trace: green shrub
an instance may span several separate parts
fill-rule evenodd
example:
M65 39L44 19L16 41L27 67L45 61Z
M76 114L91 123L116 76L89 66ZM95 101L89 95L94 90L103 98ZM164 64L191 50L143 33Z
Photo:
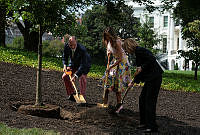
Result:
M43 44L43 54L47 56L60 57L61 57L64 49L64 43L63 43L59 40L53 40L49 42L48 41L44 41Z
M7 47L19 49L23 49L24 47L24 40L23 36L19 36L19 37L14 38L12 43L11 44L7 44Z

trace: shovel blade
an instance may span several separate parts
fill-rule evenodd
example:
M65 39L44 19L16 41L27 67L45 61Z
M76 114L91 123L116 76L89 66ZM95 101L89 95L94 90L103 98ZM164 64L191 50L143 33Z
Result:
M79 97L81 103L86 103L86 101L83 95L80 94Z
M73 95L74 99L75 99L76 103L81 103L81 102L78 95L76 94L77 95Z
M97 103L97 107L104 108L108 108L108 104L104 104L103 102L103 104L99 103Z

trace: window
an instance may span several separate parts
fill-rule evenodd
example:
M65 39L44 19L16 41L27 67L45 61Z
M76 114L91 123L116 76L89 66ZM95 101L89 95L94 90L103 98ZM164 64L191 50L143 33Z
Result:
M163 38L163 53L167 53L167 38L165 38L167 37Z
M154 17L150 17L149 19L150 27L153 28L154 26Z
M177 38L177 51L179 48L179 38Z
M163 25L164 27L168 27L168 16L164 16L164 23L163 21L164 24Z

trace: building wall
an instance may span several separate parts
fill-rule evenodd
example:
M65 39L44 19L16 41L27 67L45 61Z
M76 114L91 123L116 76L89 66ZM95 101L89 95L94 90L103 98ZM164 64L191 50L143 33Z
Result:
M134 16L140 19L141 24L142 23L146 22L145 20L151 17L155 18L154 19L154 26L153 28L154 30L162 40L159 45L159 49L161 49L163 54L164 52L165 54L165 58L162 58L162 60L166 60L167 58L168 64L168 69L170 70L174 70L175 66L175 64L178 64L178 69L181 70L185 70L184 65L185 67L185 62L184 58L177 59L178 55L179 56L177 51L180 50L187 50L186 43L186 41L182 39L181 32L181 26L179 25L175 25L174 19L172 17L172 11L164 11L163 13L158 10L157 10L152 13L148 13L150 12L146 11L144 6L142 5L138 5L137 3L129 2L128 1L128 5L132 5L134 9ZM162 4L161 4L160 0L151 0L155 3L154 5L160 8L161 8ZM186 68L186 70L191 70L192 66L192 62L189 62L189 67ZM164 40L166 43L166 52L163 50L165 50L163 44L164 46ZM164 20L166 20L166 23L164 23Z
M23 36L19 29L18 30L17 24L13 23L11 23L10 26L5 29L6 37L6 44L11 44L14 38L21 36ZM43 42L45 40L54 40L54 38L51 33L49 33L45 32L42 37Z

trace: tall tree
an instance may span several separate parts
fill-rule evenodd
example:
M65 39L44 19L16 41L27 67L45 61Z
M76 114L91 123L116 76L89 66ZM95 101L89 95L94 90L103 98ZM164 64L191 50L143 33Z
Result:
M39 106L42 105L42 101L41 80L42 60L42 36L44 32L53 31L58 35L61 34L61 35L66 33L66 31L68 31L70 26L74 23L75 23L75 18L65 10L70 7L70 8L74 6L74 1L67 1L59 0L55 1L49 0L44 0L46 1L40 0L41 1L35 0L30 1L22 0L15 0L12 4L13 11L15 11L14 14L15 19L18 20L20 16L24 20L22 21L26 23L31 27L27 27L30 28L27 30L28 32L33 31L38 33L38 39L33 43L38 44L38 64L37 77L36 96L36 100L35 105ZM61 28L65 28L64 33L62 32L64 31L60 31ZM25 30L26 27L22 28L21 30ZM28 37L31 38L33 37Z
M132 16L133 12L133 8L126 5L117 3L118 4L111 4L104 6L99 5L93 6L91 10L87 10L83 16L82 18L83 22L83 25L87 26L86 27L88 32L86 37L82 38L82 41L86 46L88 48L91 55L97 57L97 56L101 57L104 56L104 49L102 46L102 33L104 29L108 26L112 26L116 31L118 35L122 38L135 37L137 32L135 30L136 26L139 24L136 20L136 18Z
M197 80L197 74L198 68L200 64L200 20L195 20L192 22L188 23L187 28L186 26L183 30L184 33L188 33L190 32L191 34L189 38L187 40L188 46L191 48L189 49L191 50L187 51L182 50L178 51L179 54L186 59L191 60L194 62L195 66L195 70L194 79Z
M43 1L45 0L37 0L39 1L33 0L29 1L25 0L0 0L0 40L0 45L6 46L5 45L5 35L6 17L6 13L9 13L9 17L13 17L13 20L17 23L18 27L23 35L24 37L24 45L25 49L32 51L37 51L38 36L38 32L34 30L36 24L35 24L28 18L33 14L32 9L37 7L38 8L36 2L45 2L46 4L45 8L49 8L52 12L48 13L52 13L54 10L54 6L50 5L49 4L49 3L53 3L59 5L60 5L60 10L55 13L62 14L62 15L61 19L57 22L56 27L52 26L51 25L51 29L57 28L56 29L55 31L50 31L54 34L59 34L59 37L60 36L67 32L66 28L64 27L66 23L67 22L63 23L59 21L66 19L65 21L70 21L69 17L68 20L65 15L66 11L65 9L67 9L67 11L78 11L78 9L83 9L92 4L92 5L99 4L104 4L104 5L111 2L118 3L123 3L127 0L82 0L78 1L64 0L60 1L62 0L55 1L49 0ZM131 0L134 2L142 3L146 5L149 10L153 9L151 5L152 4L151 0ZM22 17L23 18L23 22L18 19Z
M0 21L1 19L0 24L0 46L4 46L5 48L5 39L6 33L5 35L5 30L7 23L7 16L8 6L9 2L12 2L9 0L0 0Z
M40 21L42 16L43 23L41 25L41 34L42 36L44 32L48 32L50 31L57 36L63 35L68 31L70 27L75 21L74 15L68 12L67 9L72 8L74 5L73 1L68 1L59 0L55 1L49 0L42 1L44 0L34 0L30 1L22 0L16 0L11 4L10 8L13 13L13 18L17 24L20 30L24 37L24 45L25 49L32 51L37 51L37 47L39 39L38 37L39 33L36 29L37 24L38 26L38 21ZM22 21L19 20L22 19Z

